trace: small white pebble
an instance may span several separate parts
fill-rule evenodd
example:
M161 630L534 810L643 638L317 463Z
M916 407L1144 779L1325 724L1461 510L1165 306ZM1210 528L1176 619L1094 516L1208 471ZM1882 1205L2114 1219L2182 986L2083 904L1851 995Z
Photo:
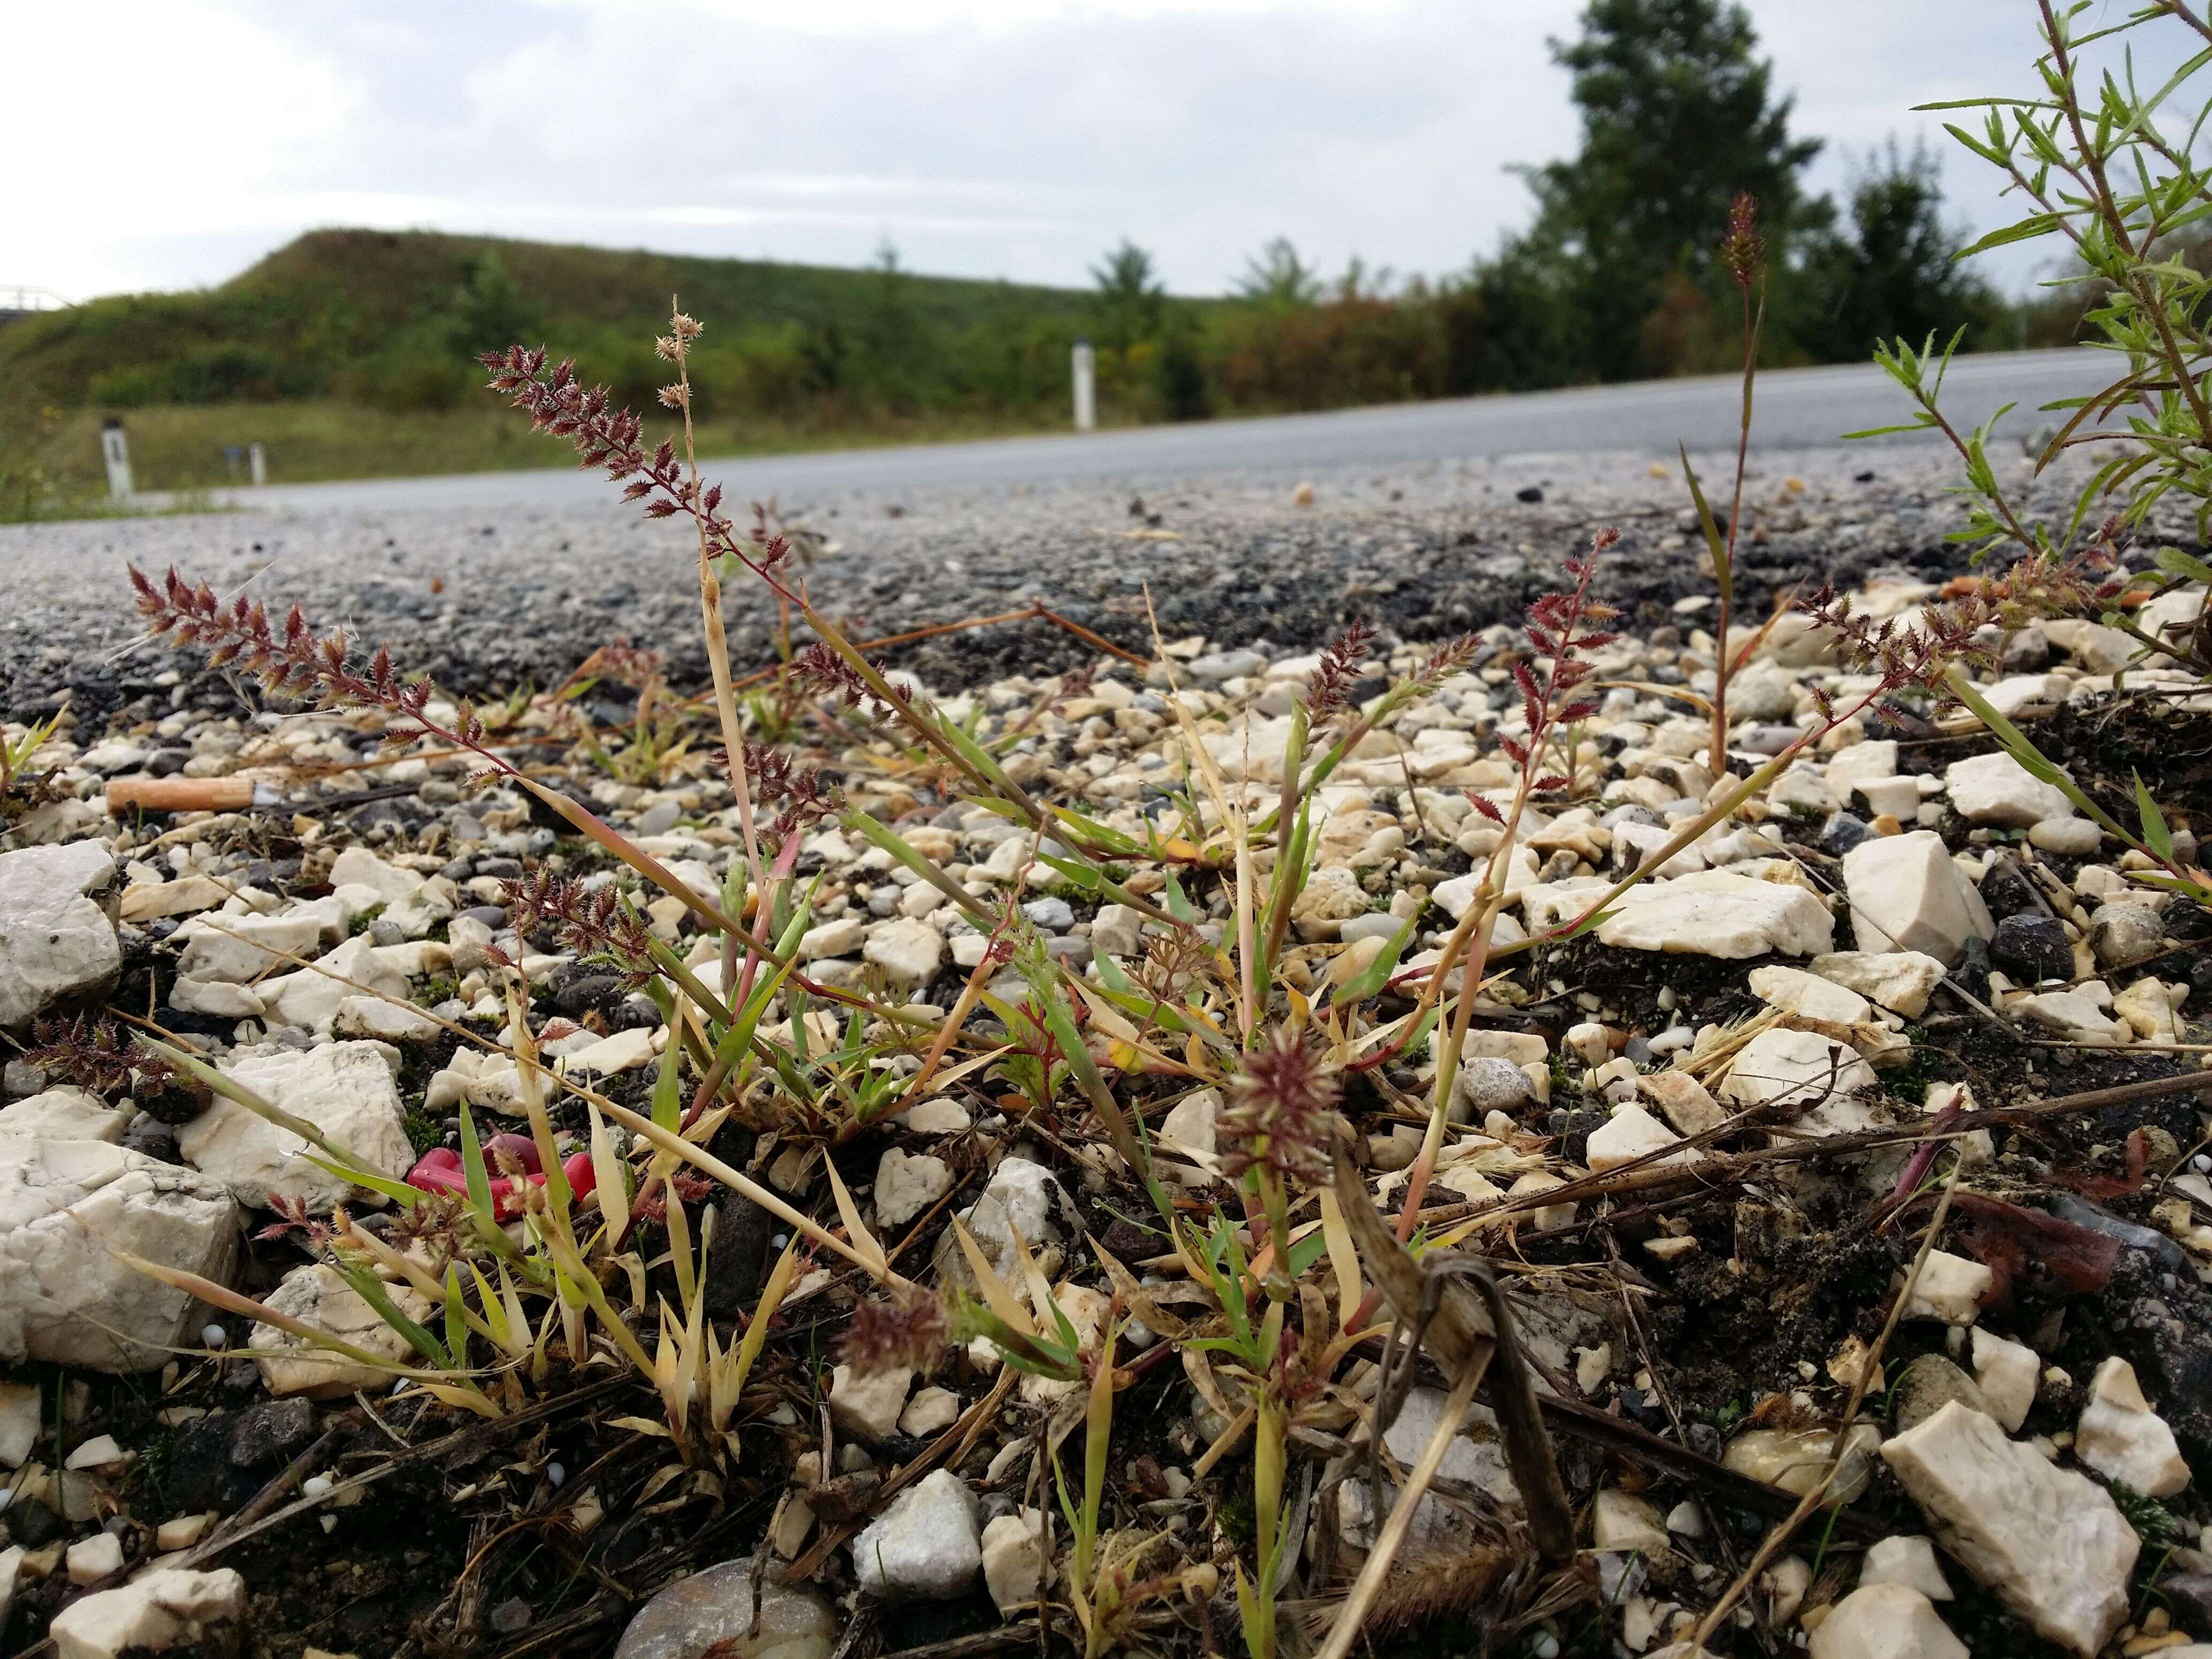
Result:
M2191 1162L2192 1167L2200 1173L2212 1173L2212 1155L2199 1153L2192 1158Z
M566 1472L564 1468L559 1462L548 1464L545 1473L548 1481L555 1489L559 1487L565 1482Z
M326 1474L310 1476L301 1483L301 1496L309 1498L319 1498L326 1495L333 1489L335 1483L332 1478Z
M783 1249L788 1243L788 1234L778 1233L772 1236L770 1243L773 1247L778 1249Z
M319 1517L322 1527L326 1534L334 1532L338 1518L333 1515L325 1514Z
M1556 1637L1547 1631L1540 1631L1531 1641L1529 1651L1534 1659L1556 1659L1560 1651L1559 1644Z
M225 1347L228 1340L227 1331L219 1324L210 1323L204 1327L201 1334L204 1346L210 1348L219 1349Z

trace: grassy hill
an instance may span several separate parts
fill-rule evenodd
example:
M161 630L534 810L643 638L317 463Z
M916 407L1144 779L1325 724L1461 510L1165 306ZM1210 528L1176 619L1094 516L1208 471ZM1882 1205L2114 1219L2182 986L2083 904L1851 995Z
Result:
M693 368L708 443L721 451L1026 429L1065 420L1068 345L1089 328L1093 298L1083 291L922 276L881 267L857 270L412 232L325 230L305 234L228 283L202 292L111 297L0 327L0 441L17 471L28 465L68 487L97 477L96 426L108 414L126 420L141 487L186 487L225 482L224 447L264 441L275 477L298 479L547 465L559 459L483 392L471 354L519 340L542 341L635 405L650 406L661 375L651 349L673 295L708 325Z

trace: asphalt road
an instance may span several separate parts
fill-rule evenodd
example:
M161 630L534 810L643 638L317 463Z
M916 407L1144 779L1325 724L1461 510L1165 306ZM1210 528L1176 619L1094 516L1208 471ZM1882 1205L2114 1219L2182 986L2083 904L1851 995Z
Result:
M1611 452L1671 453L1679 441L1694 451L1733 447L1737 432L1738 378L1720 376L1098 433L715 460L713 471L732 498L856 490L972 489L1115 481L1176 481L1238 474L1290 474L1329 468ZM236 504L302 512L558 507L569 500L605 500L605 480L568 469L276 487L237 493ZM1903 420L1905 394L1870 364L1768 372L1759 378L1753 439L1759 448L1793 449L1832 445L1844 433ZM2011 429L2027 432L2048 420L2033 412L2039 404L2095 390L2109 378L2110 359L2087 349L1985 355L1957 361L1945 386L1945 411L1964 429L2008 401L2020 404Z

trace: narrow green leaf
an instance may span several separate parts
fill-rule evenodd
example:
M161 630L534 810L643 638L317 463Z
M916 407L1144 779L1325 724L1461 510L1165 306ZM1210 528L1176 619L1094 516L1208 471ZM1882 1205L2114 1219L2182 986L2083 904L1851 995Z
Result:
M1176 920L1194 926L1197 921L1196 914L1173 872L1166 872L1164 875L1163 898L1164 906Z
M468 1333L464 1297L457 1265L450 1261L447 1268L445 1307L446 1348L457 1362L467 1353Z
M1715 566L1717 584L1723 604L1733 603L1732 564L1726 544L1687 454L1686 446L1677 443L1682 469L1693 501L1699 525Z
M496 1214L483 1152L468 1104L465 1099L459 1103L462 1159L471 1209L486 1223L495 1223Z
M1338 988L1331 1001L1347 1007L1379 993L1394 974L1405 947L1413 938L1419 920L1418 914L1407 918L1382 950L1365 969Z
M2166 820L2138 773L2131 773L2145 844L2152 853L2162 861L2170 861L2173 856L2172 839Z
M674 1027L669 1028L669 1040L660 1055L650 1104L650 1115L657 1125L673 1133L680 1128L682 1115L680 1065L683 1045Z

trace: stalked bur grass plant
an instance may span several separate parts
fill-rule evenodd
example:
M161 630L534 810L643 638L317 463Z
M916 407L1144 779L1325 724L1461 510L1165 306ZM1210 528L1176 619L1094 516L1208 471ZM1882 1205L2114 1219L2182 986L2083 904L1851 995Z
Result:
M314 1240L407 1341L416 1363L391 1368L468 1411L506 1412L545 1385L556 1362L613 1364L658 1399L659 1415L623 1419L697 1461L724 1456L776 1308L809 1260L858 1272L863 1293L844 1347L854 1366L933 1365L952 1343L985 1338L1017 1371L1083 1389L1083 1474L1060 1485L1072 1548L1060 1591L1086 1651L1114 1647L1137 1602L1160 1588L1139 1573L1143 1543L1106 1542L1114 1395L1157 1360L1115 1360L1123 1317L1141 1319L1227 1425L1193 1468L1202 1475L1250 1438L1255 1548L1235 1567L1244 1640L1254 1659L1279 1652L1274 1613L1307 1535L1291 1462L1302 1424L1340 1435L1370 1413L1341 1370L1383 1328L1328 1171L1342 1080L1438 1038L1428 1121L1396 1231L1413 1238L1438 1156L1477 997L1499 960L1595 927L1626 893L1775 779L1823 734L1906 684L1938 687L1989 614L1980 599L1939 611L1918 629L1863 626L1832 599L1818 609L1873 665L1870 684L1742 780L1721 773L1705 809L1579 915L1506 947L1493 943L1529 802L1569 781L1551 759L1591 712L1591 655L1609 639L1595 581L1610 531L1528 615L1518 716L1499 735L1516 773L1506 799L1472 799L1498 835L1476 896L1425 972L1398 973L1417 915L1319 1006L1286 963L1289 930L1311 876L1322 787L1370 734L1474 662L1474 639L1450 641L1355 713L1348 704L1371 639L1358 628L1332 643L1293 713L1279 780L1225 778L1180 698L1171 703L1190 765L1180 826L1126 830L1032 793L1007 772L1006 744L889 678L811 600L793 570L793 545L763 512L741 525L672 441L646 449L638 417L538 350L517 347L488 360L493 386L652 517L692 530L719 751L740 841L719 891L697 892L630 837L520 767L499 732L378 650L362 662L345 637L184 580L131 575L152 630L261 680L266 689L470 757L480 778L526 792L621 868L620 881L588 888L566 870L532 868L507 894L518 924L616 972L656 1002L670 1034L641 1112L585 1087L540 1057L518 966L493 962L507 1009L501 1041L441 1020L441 1026L516 1066L529 1153L484 1142L461 1113L461 1191L432 1195L389 1180L158 1030L141 1041L179 1077L300 1134L325 1167L398 1206L402 1250L338 1216ZM1094 1242L1115 1305L1086 1342L1024 1240L995 1261L957 1219L948 1224L973 1291L938 1296L908 1281L866 1224L836 1159L854 1138L984 1066L1011 1082L1043 1133L1106 1143L1084 1151L1133 1223L1149 1231L1209 1305L1197 1319L1170 1309ZM1099 953L1087 973L1055 957L1014 905L984 902L907 837L748 726L723 636L723 608L749 594L813 636L789 652L785 684L825 720L1029 836L1033 866L1146 924L1142 961ZM989 940L949 1014L812 976L795 956L814 898L796 863L805 831L831 821L939 894ZM1198 1222L1157 1167L1139 1075L1224 1094L1218 1139L1245 1212ZM701 1200L717 1182L757 1203L794 1236L739 1334L721 1334L703 1311L714 1225ZM715 1130L735 1119L819 1160L830 1204L820 1218L710 1152ZM659 347L673 376L662 401L689 416L689 354L700 326L677 311ZM710 949L681 957L646 922L648 897L673 898ZM586 1143L564 1162L552 1107L564 1099ZM1419 979L1411 1008L1387 1018L1376 1000ZM504 1182L520 1224L512 1237L493 1182ZM1193 891L1218 902L1218 941ZM663 751L697 734L654 728ZM433 1310L414 1319L397 1289Z

